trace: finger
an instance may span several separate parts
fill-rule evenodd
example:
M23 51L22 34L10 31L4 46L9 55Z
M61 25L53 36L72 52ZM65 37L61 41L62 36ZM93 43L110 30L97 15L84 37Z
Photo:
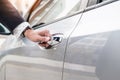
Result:
M47 30L42 30L44 31L39 31L38 34L42 36L50 36L50 32Z
M39 36L38 39L39 42L43 43L44 42L48 42L50 39L50 37L45 37Z
M43 44L39 43L40 47L41 46L46 48L50 45L46 43L41 43Z

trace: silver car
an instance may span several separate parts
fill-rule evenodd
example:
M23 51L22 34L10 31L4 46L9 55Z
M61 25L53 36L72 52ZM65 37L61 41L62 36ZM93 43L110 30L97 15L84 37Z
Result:
M55 43L53 42L54 45L51 45L48 49L39 47L35 45L36 46L25 46L0 52L0 80L120 80L120 53L120 21L120 10L119 12L120 6L120 0L85 0L81 0L81 2L85 2L86 1L87 3L86 7L84 7L79 11L71 15L69 15L63 18L58 19L54 21L46 23L42 25L38 25L33 28L36 29L40 29L38 30L46 29L50 30L51 33L56 35L52 37L56 37L58 38L54 40L59 42ZM4 31L10 32L5 29L4 28L2 33L1 31L1 35L3 35L8 34Z

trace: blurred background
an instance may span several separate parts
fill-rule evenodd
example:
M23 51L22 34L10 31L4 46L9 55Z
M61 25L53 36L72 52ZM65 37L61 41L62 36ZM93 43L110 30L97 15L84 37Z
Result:
M36 0L9 0L15 7L20 13L22 15L24 15L30 8L34 3Z

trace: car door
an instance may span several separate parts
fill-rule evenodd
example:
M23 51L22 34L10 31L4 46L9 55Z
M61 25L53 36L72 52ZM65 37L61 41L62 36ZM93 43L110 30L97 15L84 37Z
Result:
M6 80L49 80L60 80L62 79L63 67L64 55L66 51L66 47L68 40L68 38L70 34L74 29L78 23L80 18L81 18L82 12L78 15L72 15L65 18L59 19L61 20L56 20L55 22L49 23L41 26L37 26L36 29L38 30L42 30L47 29L49 30L51 34L57 33L61 33L63 34L63 38L61 43L59 45L52 47L54 48L46 49L42 48L37 45L31 46L27 45L24 47L17 48L1 52L1 62L0 62L2 65L0 66L5 66L5 72L3 78Z
M64 67L63 80L119 80L120 78L118 74L120 73L119 65L119 61L120 57L119 56L119 52L120 52L118 48L119 44L119 40L120 24L119 20L120 18L120 10L119 12L120 6L120 1L118 0L106 0L106 1L102 3L102 2L91 7L86 8L86 11L84 12L82 17L79 23L76 28L70 36L69 38L67 47L65 57Z
M39 45L32 46L26 45L25 47L21 47L13 49L0 52L0 70L1 68L0 79L3 80L41 80L48 80L46 79L55 80L62 80L63 71L63 67L64 55L66 51L66 47L68 40L68 38L69 36L76 26L81 18L82 14L82 10L79 15L71 15L64 18L60 19L57 20L41 26L37 26L35 29L41 30L46 29L50 30L51 34L58 33L62 33L63 35L63 39L61 43L59 45L49 49L45 49L40 47L37 46Z

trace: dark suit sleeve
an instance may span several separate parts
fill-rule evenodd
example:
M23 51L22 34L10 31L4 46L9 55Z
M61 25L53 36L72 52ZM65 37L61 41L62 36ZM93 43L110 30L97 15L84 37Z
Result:
M8 0L0 0L0 23L1 23L7 27L12 31L21 23L25 21L24 20L20 15L18 12Z

